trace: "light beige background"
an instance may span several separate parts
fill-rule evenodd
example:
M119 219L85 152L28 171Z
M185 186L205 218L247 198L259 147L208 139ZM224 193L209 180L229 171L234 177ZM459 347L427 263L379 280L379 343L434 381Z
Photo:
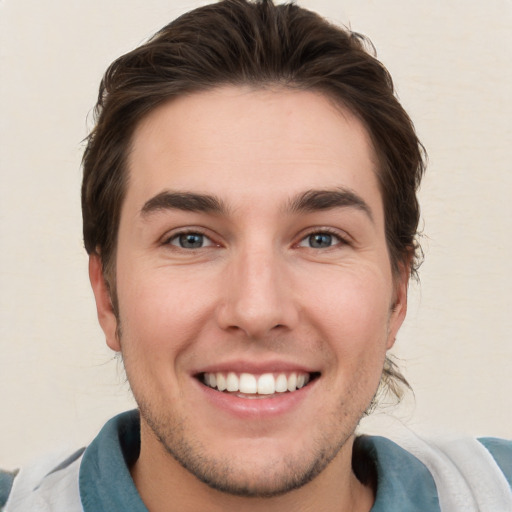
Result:
M133 406L122 372L105 345L97 322L87 276L87 259L82 247L79 199L81 140L85 137L101 74L114 57L133 48L177 14L200 4L194 0L73 0L0 0L0 467L11 468L63 442L85 444L105 420L117 412ZM372 37L380 57L393 74L400 98L411 115L430 156L430 166L421 193L426 259L421 271L422 285L412 285L409 317L399 336L396 352L415 391L415 404L411 399L394 413L417 431L441 430L512 437L512 344L512 274L510 259L512 252L512 100L512 0L432 0L428 1L304 0L300 3Z

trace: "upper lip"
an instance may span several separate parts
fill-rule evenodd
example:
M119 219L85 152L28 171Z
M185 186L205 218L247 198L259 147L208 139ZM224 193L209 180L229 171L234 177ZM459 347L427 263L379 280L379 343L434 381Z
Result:
M272 360L255 362L255 361L234 360L232 361L226 361L207 365L194 370L191 374L196 375L206 373L225 373L229 372L257 374L289 372L318 373L318 368L313 368L309 366L297 363L286 361Z

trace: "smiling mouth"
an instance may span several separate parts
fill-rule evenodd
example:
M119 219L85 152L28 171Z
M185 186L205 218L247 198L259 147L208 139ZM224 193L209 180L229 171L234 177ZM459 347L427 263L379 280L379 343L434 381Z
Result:
M319 373L290 372L282 373L266 373L258 375L247 373L238 374L234 372L208 372L199 375L199 380L206 386L221 392L230 393L246 398L267 398L284 394L296 392L306 386L319 376Z

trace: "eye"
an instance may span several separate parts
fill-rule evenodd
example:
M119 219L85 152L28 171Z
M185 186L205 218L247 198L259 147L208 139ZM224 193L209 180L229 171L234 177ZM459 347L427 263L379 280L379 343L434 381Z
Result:
M180 233L175 235L166 242L171 245L179 247L183 249L198 249L206 247L215 245L211 240L202 233L194 232L189 232L185 233Z
M298 245L301 247L306 247L316 249L325 249L337 245L342 244L343 240L338 236L328 232L316 232L310 234L301 240Z

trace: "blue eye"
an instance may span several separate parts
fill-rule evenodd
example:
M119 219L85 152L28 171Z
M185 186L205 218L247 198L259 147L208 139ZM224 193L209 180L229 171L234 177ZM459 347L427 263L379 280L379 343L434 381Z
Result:
M324 248L332 246L332 235L324 233L318 233L309 236L308 239L310 247L315 248Z
M210 239L204 235L200 233L191 232L189 233L182 233L175 236L170 239L168 243L172 245L177 246L184 249L197 249L213 245Z
M331 234L327 232L317 232L309 235L302 239L298 246L307 247L315 249L325 249L341 243L342 241L338 236Z

